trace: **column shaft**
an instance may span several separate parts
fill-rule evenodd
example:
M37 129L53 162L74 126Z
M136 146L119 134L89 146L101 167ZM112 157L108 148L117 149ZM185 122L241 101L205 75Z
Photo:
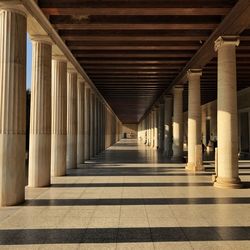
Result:
M174 88L173 94L174 93L173 122L173 158L177 160L182 160L183 158L183 88Z
M203 170L203 166L200 163L200 159L202 159L202 151L198 151L198 145L202 146L201 145L201 115L200 92L200 78L202 73L200 69L196 70L194 69L188 71L189 88L188 105L188 160L187 169L195 171Z
M173 103L172 96L165 96L164 119L164 155L169 158L172 156L172 140L173 142L172 135L172 129L173 131L172 124L172 119L173 107Z
M77 165L79 164L83 164L85 160L85 82L80 78L78 78L77 87Z
M85 88L85 113L84 117L85 123L85 159L90 159L90 94L90 88Z
M149 146L150 146L150 116L151 118L150 112L147 116L147 141L146 145Z
M38 37L33 37L32 44L32 84L31 95L30 130L29 159L29 187L41 187L50 185L50 177L51 171L50 167L51 161L51 71L52 49L50 42L46 41L46 38Z
M158 134L159 130L158 129L158 122L159 112L159 108L158 106L154 112L154 148L157 149L158 147L158 137L159 139Z
M153 134L154 130L154 114L152 110L150 113L150 146L153 147L154 143L154 132Z
M26 67L26 29L27 25L25 15L18 11L10 9L1 9L0 12L0 120L0 202L0 206L6 206L18 204L24 200L25 174L25 132L26 128L25 119L25 93L26 85L25 81Z
M67 74L67 62L65 58L59 57L54 57L52 61L52 125L51 130L52 134L51 143L51 176L62 176L66 174L66 157L67 139L66 135L67 131Z
M206 147L208 143L207 141L206 132L207 134L206 128L207 130L206 117L207 119L206 109L204 108L202 108L201 115L201 124L202 138L202 142Z
M239 43L239 37L219 37L215 43L215 47L218 52L218 105L217 107L218 117L218 176L214 186L221 187L239 188L241 185L238 173L238 138L237 115L237 91L236 68L236 47Z
M67 169L77 168L77 74L74 70L70 69L68 72L67 77Z
M93 151L94 143L94 95L95 94L91 93L90 98L90 158L94 156L94 149Z
M160 151L164 151L164 103L161 103L159 107L159 149Z
M98 98L96 95L94 101L95 102L95 106L94 113L95 117L94 130L94 155L97 155L98 153Z

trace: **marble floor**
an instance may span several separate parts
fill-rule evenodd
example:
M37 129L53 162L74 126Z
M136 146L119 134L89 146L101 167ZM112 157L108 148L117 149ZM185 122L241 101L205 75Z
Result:
M136 140L123 140L110 148L94 159L81 166L77 169L69 170L66 177L53 178L51 188L26 188L26 202L20 206L0 208L0 249L136 249L178 249L182 250L189 249L250 249L250 162L240 162L240 176L245 185L245 189L232 190L213 188L211 181L211 175L214 170L212 162L205 162L206 171L193 174L186 172L183 164L169 163L154 151L142 145L138 146Z

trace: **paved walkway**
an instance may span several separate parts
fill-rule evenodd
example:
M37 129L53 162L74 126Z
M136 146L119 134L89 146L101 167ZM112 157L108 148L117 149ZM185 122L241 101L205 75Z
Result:
M161 163L165 161L153 151L143 145L138 146L135 140L124 140L108 149L97 158L83 165L78 169L68 171L68 176L54 178L51 188L26 189L26 203L20 206L5 208L0 209L0 249L136 249L178 249L182 250L189 249L250 249L250 189L232 190L217 189L212 186L211 181L212 166L206 164L206 171L195 174L187 173L183 164ZM250 164L241 163L241 180L250 181Z

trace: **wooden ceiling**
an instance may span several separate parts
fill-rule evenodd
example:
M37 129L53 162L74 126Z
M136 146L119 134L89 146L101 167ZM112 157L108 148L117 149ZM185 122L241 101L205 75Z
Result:
M123 123L137 123L145 113L163 92L168 89L188 63L230 12L238 1L234 0L69 0L38 0L38 4L42 10L88 75ZM243 33L243 40L237 50L238 64L239 89L249 86L248 80L250 75L248 68L250 67L250 31L246 29ZM204 68L202 79L202 103L216 99L216 58L213 58ZM184 92L184 103L187 108L187 85Z

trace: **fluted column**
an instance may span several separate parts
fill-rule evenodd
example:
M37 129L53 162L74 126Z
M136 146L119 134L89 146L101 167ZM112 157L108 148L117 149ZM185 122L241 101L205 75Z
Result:
M206 129L207 127L206 128L207 124L206 123L207 119L206 121L207 116L206 109L204 108L202 108L201 113L201 124L202 138L202 142L206 147L208 143L207 140L207 138L206 133L207 133Z
M94 148L94 93L91 92L90 99L90 158L93 157L94 153L93 146Z
M159 107L157 106L154 111L154 148L157 149L158 147L158 137L159 139L158 134L158 121L159 111Z
M103 104L104 103L100 102L100 116L101 122L100 131L101 135L100 146L100 151L103 151L103 140L104 136L103 131L104 123L103 108Z
M11 9L12 5L7 9L1 8L0 11L0 206L6 206L18 204L24 200L25 172L25 132L26 128L25 119L25 93L26 85L25 81L26 67L26 28L27 26L25 13L17 9Z
M100 130L100 152L104 151L103 150L103 124L104 126L103 117L103 104L101 100L100 105L100 121L101 119L100 123L101 121Z
M102 119L101 106L101 102L99 99L98 104L98 152L99 154L102 150L101 148L102 140Z
M105 145L106 141L104 140L106 140L105 136L106 128L106 116L105 109L105 105L106 104L102 103L102 150L105 150Z
M173 111L173 160L182 160L183 158L183 88L177 88L177 87L173 89L174 98Z
M172 124L173 105L173 100L172 96L164 96L165 103L164 106L164 155L169 158L171 158L172 154L172 140L173 142L172 135L172 129L173 131Z
M216 179L215 186L220 187L237 188L241 187L241 183L238 172L238 147L237 100L237 89L236 66L236 48L239 44L239 37L225 36L218 38L215 43L215 49L218 53L218 102L217 107L218 117L217 121L218 131L218 175Z
M83 164L85 159L85 113L85 83L82 78L78 76L77 89L77 164Z
M31 95L30 128L29 162L29 181L28 185L31 187L41 187L50 185L50 180L51 170L50 166L51 162L51 71L52 49L51 42L47 36L37 36L35 37L31 37L32 41L32 84Z
M150 147L153 147L154 143L154 132L153 134L154 130L154 112L153 109L150 113Z
M85 89L85 113L84 117L85 123L85 159L90 159L90 96L91 94L90 89L91 88L87 87Z
M202 161L199 161L202 159L201 138L201 109L200 86L200 78L202 74L201 69L190 69L187 74L189 83L188 96L188 162L186 168L187 170L198 171L203 170Z
M95 119L94 126L94 155L97 155L98 153L98 98L96 95L94 98L94 121Z
M159 129L159 149L160 151L164 151L164 103L160 103L159 106L159 127L158 125Z
M67 169L72 169L77 167L77 73L74 69L70 68L68 68L67 79Z
M150 119L150 146L153 147L154 145L154 112L152 109Z
M52 65L52 124L51 131L52 135L51 142L51 176L62 176L66 174L66 147L67 139L66 135L67 129L67 122L66 124L67 118L67 61L65 57L61 56L53 56Z
M149 113L146 118L147 123L146 121L147 126L146 124L147 128L147 139L146 144L148 147L149 143L150 132L149 125L150 127L149 122Z
M147 116L147 144L145 145L150 146L151 140L151 114L150 112Z

